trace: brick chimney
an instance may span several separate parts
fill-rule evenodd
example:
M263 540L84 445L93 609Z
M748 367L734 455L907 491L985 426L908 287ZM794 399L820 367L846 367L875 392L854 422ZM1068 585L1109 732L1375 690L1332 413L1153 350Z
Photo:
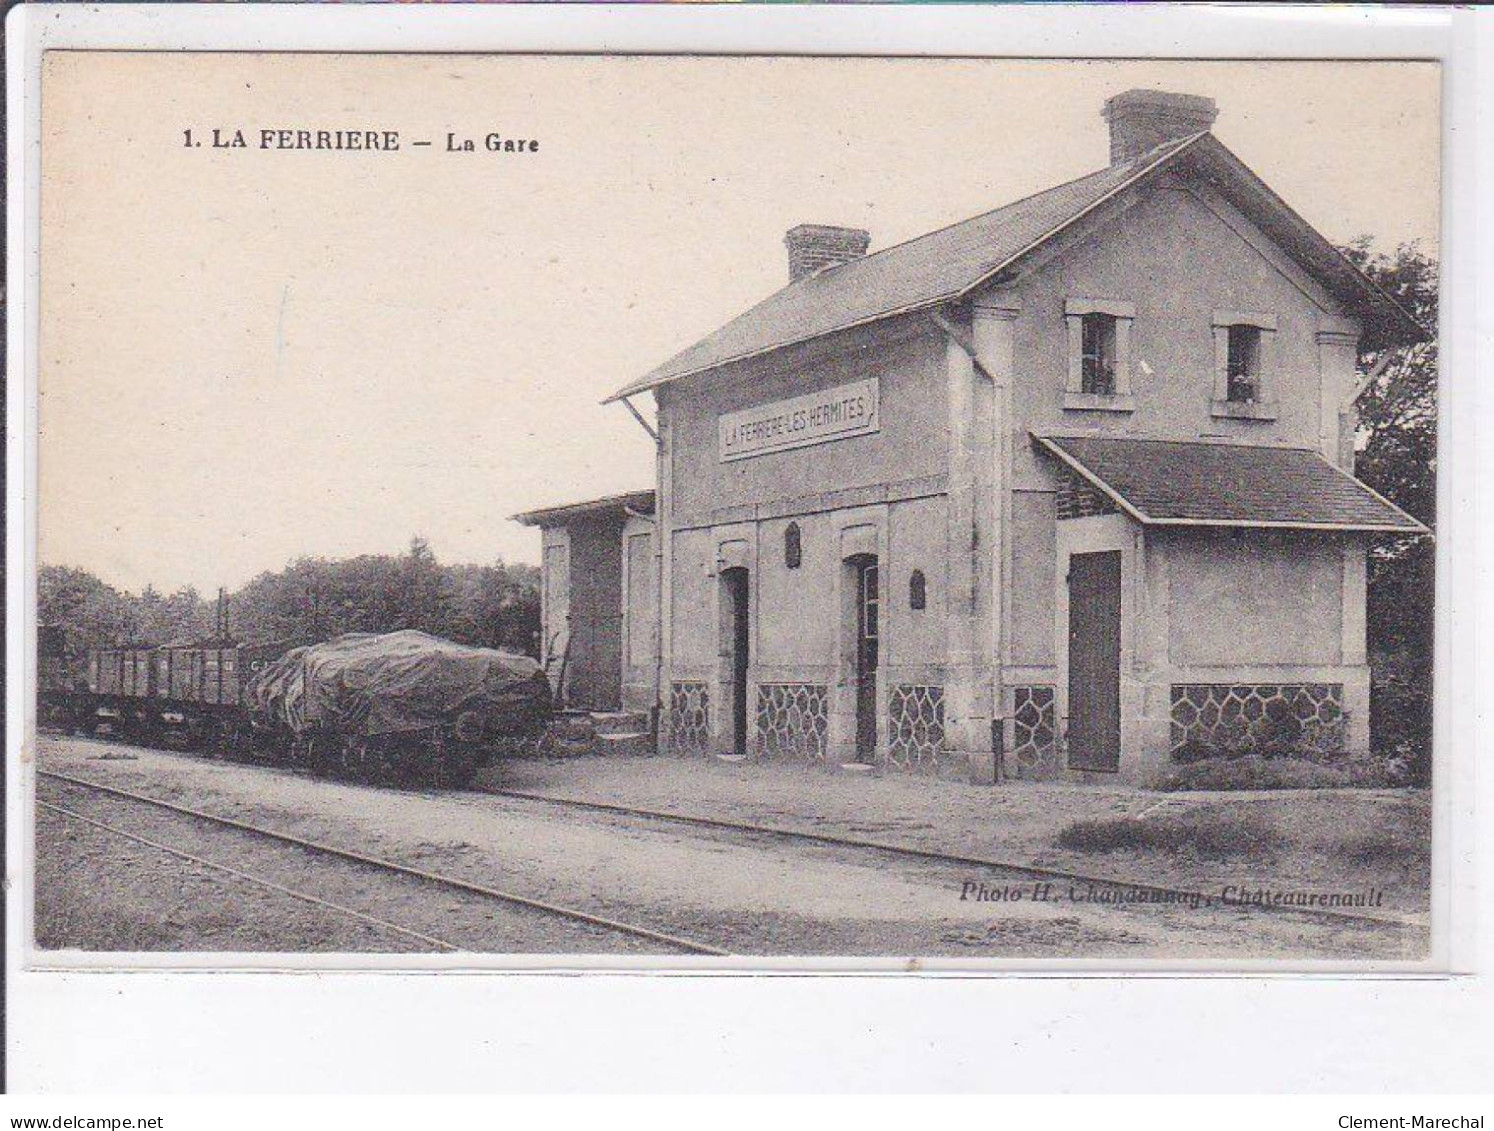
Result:
M784 241L788 249L790 280L796 282L823 269L836 266L864 256L870 243L870 234L864 230L817 224L801 224L787 231Z
M1217 116L1217 107L1213 99L1193 95L1141 89L1133 89L1106 100L1103 113L1110 129L1110 158L1112 166L1129 162L1163 144L1210 129Z

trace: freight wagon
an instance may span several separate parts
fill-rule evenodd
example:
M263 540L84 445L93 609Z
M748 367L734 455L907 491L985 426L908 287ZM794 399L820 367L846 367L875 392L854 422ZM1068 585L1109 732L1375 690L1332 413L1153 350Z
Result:
M92 699L92 724L123 735L188 744L227 742L244 730L244 692L255 674L299 642L287 641L248 645L217 639L190 643L176 642L160 646L128 644L113 648L89 650L87 661L87 689Z
M44 725L111 735L146 745L167 745L190 749L257 749L272 760L370 780L422 779L439 784L462 784L504 744L539 739L552 711L549 686L538 664L525 656L457 644L411 630L385 634L348 634L315 646L296 640L245 645L226 638L152 645L134 643L88 650L82 679L69 678L65 635L57 628L39 636L39 717Z

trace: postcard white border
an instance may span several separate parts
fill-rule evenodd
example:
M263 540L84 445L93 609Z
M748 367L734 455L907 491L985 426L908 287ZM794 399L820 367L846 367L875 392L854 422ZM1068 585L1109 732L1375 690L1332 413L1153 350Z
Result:
M945 978L640 977L609 961L610 974L573 978L581 964L545 976L440 978L363 972L274 979L258 974L47 972L19 968L31 927L18 866L29 861L31 775L21 736L30 728L29 656L34 655L34 533L37 227L39 97L41 51L51 48L347 51L541 51L1260 58L1436 58L1445 61L1444 301L1437 796L1434 831L1434 963L1474 970L1474 757L1484 725L1478 710L1474 637L1487 616L1472 587L1488 524L1462 520L1489 475L1474 447L1487 396L1472 379L1480 345L1472 330L1478 282L1487 274L1489 236L1475 243L1480 157L1477 65L1490 62L1488 21L1469 11L1331 8L765 8L509 7L63 6L18 6L9 15L9 357L26 379L8 386L9 656L7 691L9 1061L16 1086L147 1088L173 1082L191 1087L384 1087L397 1078L419 1087L471 1088L479 1078L452 1074L473 1055L467 1042L488 1042L486 1087L731 1083L741 1056L781 1084L873 1086L891 1079L940 1079L959 1064L978 1074L993 1066L969 1055L1005 1033L1062 1032L1075 1045L1107 1048L1085 1087L1128 1086L1173 1075L1162 1049L1183 1057L1234 1029L1276 1067L1273 1086L1324 1062L1308 1054L1293 1068L1287 1057L1333 1032L1338 1079L1367 1088L1423 1087L1429 1068L1451 1073L1477 1060L1450 1042L1459 1014L1487 992L1485 979L1404 977L1426 967L1389 966L1403 978L1368 983L1317 964L1272 965L1269 978L1150 977L1162 964L1074 965L1003 963L999 978L950 963ZM807 1052L828 1018L843 1023L847 1041L876 1016L905 1025L894 1040L849 1048L831 1071ZM1436 1066L1422 1056L1389 1065L1369 1053L1372 1012L1439 1050ZM432 1036L452 1059L404 1060L402 1043L380 1040L392 1020L432 1016L444 1020ZM1023 1086L1074 1086L1072 1073L1043 1058L1024 1058ZM669 1040L668 1058L627 1036L629 1025L653 1034L667 1021L700 1035ZM788 1021L741 1030L729 1021L741 1008ZM287 1020L304 1010L309 1022L288 1033ZM941 1041L919 1046L917 1033L938 1030ZM1233 973L1266 973L1259 964L1233 964ZM1235 1077L1205 1071L1190 1083ZM615 1075L618 1059L637 1074Z

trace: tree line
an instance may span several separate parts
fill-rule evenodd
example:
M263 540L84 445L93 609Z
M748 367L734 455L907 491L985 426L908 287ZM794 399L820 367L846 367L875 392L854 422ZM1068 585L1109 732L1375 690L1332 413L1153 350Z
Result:
M1405 308L1431 334L1426 342L1383 354L1362 352L1359 360L1365 386L1357 401L1360 424L1355 475L1434 531L1436 527L1438 372L1438 263L1414 244L1402 245L1392 254L1374 252L1369 237L1361 237L1343 250L1349 259ZM1371 735L1379 754L1405 760L1415 781L1431 780L1435 543L1426 537L1377 540L1370 553L1367 602L1368 642L1372 672Z
M491 565L439 564L427 541L417 536L401 555L361 555L350 559L298 558L280 571L265 572L226 596L227 635L242 642L327 639L345 632L386 632L414 628L472 646L500 647L537 656L539 629L539 575L536 566L499 561ZM77 656L90 648L130 642L152 645L209 639L219 633L219 602L189 586L165 595L148 585L139 595L114 588L84 569L43 565L38 574L38 612L40 623L61 625L67 632L69 651Z

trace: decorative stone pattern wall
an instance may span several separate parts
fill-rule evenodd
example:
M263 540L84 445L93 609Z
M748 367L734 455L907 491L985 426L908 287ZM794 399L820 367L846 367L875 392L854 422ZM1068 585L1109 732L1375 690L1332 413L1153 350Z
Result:
M1331 753L1343 750L1346 729L1341 684L1262 684L1258 685L1186 684L1171 687L1171 751L1174 757L1192 746L1223 752L1283 746L1307 752Z
M1052 686L1037 685L1013 687L1013 749L1008 764L1017 778L1044 780L1061 776L1062 767L1059 748L1055 690Z
M909 771L933 772L937 770L939 757L945 745L944 712L944 687L932 685L896 684L889 689L887 763L889 767Z
M709 700L707 684L702 681L675 681L671 688L669 720L670 749L672 753L686 755L708 753L710 745L709 714Z
M1065 468L1060 477L1056 501L1057 517L1061 520L1096 516L1116 513L1116 507L1112 500L1072 470Z
M822 762L826 759L829 713L827 688L823 685L798 683L759 684L756 713L756 747L759 757L773 759L784 758L808 762Z

